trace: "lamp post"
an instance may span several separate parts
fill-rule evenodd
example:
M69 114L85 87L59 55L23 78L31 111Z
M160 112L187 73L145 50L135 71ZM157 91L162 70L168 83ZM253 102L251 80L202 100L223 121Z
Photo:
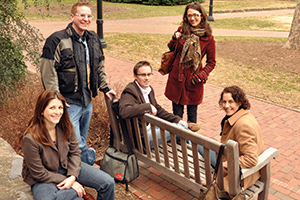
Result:
M102 47L104 48L108 46L107 45L103 37L103 23L102 6L102 0L97 0L97 22L96 20L97 26L97 33L100 39Z
M213 9L213 0L210 0L209 11L208 21L214 21L214 19L212 15Z

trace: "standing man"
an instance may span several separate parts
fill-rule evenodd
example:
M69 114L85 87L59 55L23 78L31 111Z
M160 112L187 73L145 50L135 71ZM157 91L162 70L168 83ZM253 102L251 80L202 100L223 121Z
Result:
M46 40L41 58L40 67L43 85L45 89L53 89L59 91L65 98L67 102L67 111L75 129L81 151L81 158L83 162L93 165L95 161L95 150L87 147L86 139L92 114L92 108L93 106L91 97L96 98L98 88L109 97L110 94L115 95L115 91L110 88L106 81L106 75L104 69L104 56L100 40L95 32L87 30L93 17L91 13L91 4L88 2L80 2L72 6L70 15L71 23L63 30L55 32Z
M123 119L130 119L144 114L149 113L170 122L177 123L177 125L187 128L187 123L178 116L168 112L159 105L156 101L154 91L150 84L153 73L152 67L149 62L145 61L139 61L134 67L133 71L133 75L135 80L127 85L121 95L119 106L120 114ZM153 142L150 125L147 128L148 137L150 142L150 147L153 148ZM160 130L157 126L156 132L158 143L161 144ZM170 139L170 133L166 131L166 136L168 142Z

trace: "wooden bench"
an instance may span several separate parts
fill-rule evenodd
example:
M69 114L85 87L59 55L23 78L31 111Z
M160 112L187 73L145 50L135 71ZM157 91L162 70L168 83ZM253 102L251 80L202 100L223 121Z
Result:
M161 172L172 179L188 187L198 193L202 190L208 189L200 183L205 179L208 186L211 184L213 171L210 165L210 150L218 152L221 143L201 135L177 126L171 123L149 114L146 114L142 116L131 120L126 120L129 136L133 145L133 150L139 161L149 165ZM260 171L261 177L254 185L246 190L247 200L258 194L258 200L267 200L269 191L270 179L270 161L278 156L278 150L270 147L260 155L258 164L254 167L246 169L242 169L242 179L249 176L255 172ZM234 197L240 190L239 157L238 143L231 140L227 144L223 155L228 157L229 192ZM121 129L116 115L112 107L111 101L106 98L107 109L109 114L115 147L119 150L124 151L126 150ZM149 142L147 137L142 137L139 124L142 124L143 133L147 133L146 127L147 122L151 124L152 135L154 148L150 148ZM223 178L223 167L221 162L217 179L219 188L224 188ZM159 127L161 131L162 144L158 145L155 132L155 126ZM198 153L197 146L198 144L203 146L204 150L204 158ZM181 141L191 140L192 145L182 142L179 145L176 141L176 135L180 137ZM168 143L165 138L165 130L170 131L171 141ZM133 123L134 131L133 131L131 123ZM136 142L132 139L136 137ZM144 138L144 142L142 142L142 138Z

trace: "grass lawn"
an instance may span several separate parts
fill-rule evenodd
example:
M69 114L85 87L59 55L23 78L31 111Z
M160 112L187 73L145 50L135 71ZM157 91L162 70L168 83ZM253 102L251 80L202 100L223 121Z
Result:
M105 20L114 19L140 18L149 17L167 16L182 15L185 5L171 6L151 6L138 4L134 4L114 3L103 1L103 17ZM241 9L254 8L275 7L279 7L296 6L297 2L294 0L265 0L257 1L259 0L233 1L217 1L219 0L213 2L213 11L228 10ZM55 0L51 0L52 4L50 7L50 11L45 10L42 6L38 6L35 8L30 8L29 11L23 9L23 5L19 3L20 10L23 10L25 15L28 20L40 20L41 18L38 12L40 8L40 10L43 15L44 19L51 20L68 20L69 18L70 6L75 2L71 0L61 0L61 5L64 6L63 8L54 4ZM97 8L97 2L94 0L92 0L93 10L94 15L96 16ZM208 14L209 8L209 0L207 0L202 4ZM33 5L33 3L29 1L29 5ZM22 0L17 0L20 2Z

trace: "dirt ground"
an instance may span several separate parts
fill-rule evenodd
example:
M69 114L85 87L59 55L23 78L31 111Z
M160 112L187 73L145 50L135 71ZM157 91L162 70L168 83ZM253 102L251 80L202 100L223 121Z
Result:
M248 66L250 62L253 67L262 67L266 69L276 69L281 68L282 71L293 73L300 75L299 58L299 50L292 50L284 48L283 47L282 43L260 42L233 41L218 41L216 47L217 45L217 58L223 58L230 59L234 61Z

